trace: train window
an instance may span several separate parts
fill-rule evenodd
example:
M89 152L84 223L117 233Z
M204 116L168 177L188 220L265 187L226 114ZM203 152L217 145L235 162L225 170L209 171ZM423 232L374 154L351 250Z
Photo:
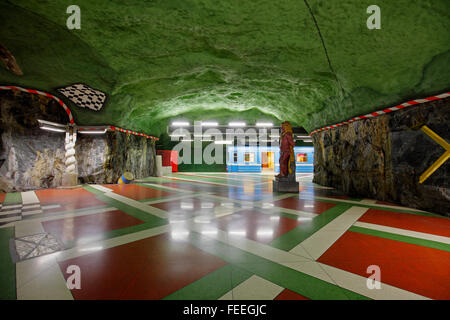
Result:
M235 163L238 162L238 153L236 152L234 152L233 159Z
M307 159L307 153L297 153L297 162L305 162L309 161Z
M255 153L244 153L244 162L254 162L255 160Z

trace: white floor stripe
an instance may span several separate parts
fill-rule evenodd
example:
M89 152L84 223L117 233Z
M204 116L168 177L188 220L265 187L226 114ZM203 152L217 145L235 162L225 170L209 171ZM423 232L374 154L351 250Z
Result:
M37 196L34 191L29 191L27 192L21 192L22 199L22 203L25 205L28 204L33 204L38 203L40 202Z
M295 253L299 250L306 250L314 259L318 259L333 243L341 237L343 233L355 223L369 208L357 207L351 207L339 216L317 231L291 250L290 252Z
M32 235L45 232L44 230L41 222L37 220L22 220L16 223L15 224L15 230L14 228L16 238Z
M367 285L367 278L334 267L319 263L319 264L338 285L352 291L377 300L428 300L429 298L383 283L382 284L383 278L381 273L381 289L369 289Z
M23 205L21 204L15 204L13 205L4 205L2 206L2 210L4 210L16 208L22 208Z
M241 283L219 299L220 300L230 300L230 292L233 300L272 300L278 296L284 289L284 288L273 283L258 276L254 275L248 279Z
M212 230L214 232L209 232L206 228L197 224L188 224L187 228L197 232L204 236L209 237L224 243L264 258L278 263L283 262L311 261L310 259L300 255L294 255L282 250L268 246L246 238L245 235L245 230L243 230L242 235L234 231L229 233L216 228Z
M241 185L226 184L214 182L210 182L195 180L191 179L181 178L177 176L176 177L162 176L165 178L176 181L177 180L192 182L197 183L212 185L216 185L230 187L238 187Z
M374 224L370 223L360 222L355 222L354 226L366 228L374 230L382 231L401 235L413 237L421 239L434 241L443 243L450 244L450 237L441 236L425 233L419 232L403 229Z
M194 192L189 190L178 188L177 188L166 186L161 185L157 184L147 183L142 183L151 187L156 187L169 190L170 191L180 192L187 193L194 193Z
M36 214L40 214L43 213L43 210L33 210L31 211L26 211L22 212L22 216L27 216Z
M11 214L14 214L21 213L21 212L20 208L19 210L2 211L0 213L0 217L3 216Z
M188 198L192 198L198 196L195 194L181 194L183 195L169 196L160 199L144 201L143 203L149 205L149 204L153 204L165 202L169 202L171 201L184 199Z
M42 206L43 211L44 210L48 210L58 208L62 206L58 204L54 205L52 205Z
M94 184L90 184L89 186L100 191L105 192L113 192L113 190L109 188L107 188L101 185Z
M42 206L39 204L33 204L29 205L25 205L21 208L24 210L34 208L39 208Z
M17 298L19 300L74 300L67 286L64 278L56 259L59 252L39 257L32 259L19 262L16 265L16 276Z
M369 205L379 207L380 209L384 208L389 209L399 209L417 212L421 212L428 213L428 212L414 208L405 207L401 206L395 206L379 204L370 204L357 201L348 200L336 198L332 198L316 196L312 198L316 199L314 200L330 200L338 202L353 204L365 205ZM311 199L303 197L300 198L306 200L311 200Z
M111 192L103 194L106 196L131 206L158 217L166 219L168 214L164 212L164 211L157 208L152 207L138 201L119 195L112 192Z
M16 217L12 217L0 219L0 223L8 223L16 221L21 220L21 217L19 216L14 216Z

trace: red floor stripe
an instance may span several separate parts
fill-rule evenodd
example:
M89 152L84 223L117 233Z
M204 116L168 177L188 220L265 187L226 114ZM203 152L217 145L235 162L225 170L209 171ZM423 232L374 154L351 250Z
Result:
M366 271L369 265L378 265L381 270L381 282L434 299L450 299L450 252L377 237L348 231L336 242L318 260L319 262L366 277L370 276Z
M142 200L155 198L159 198L168 196L175 195L175 193L168 192L158 189L154 189L141 186L133 184L114 184L108 185L108 184L103 186L112 190L116 193L134 200Z
M141 224L144 222L119 210L113 210L115 211L105 212L76 217L67 218L42 222L45 231L56 235L64 242L75 240L91 239L101 237L106 232Z
M172 241L169 234L165 234L136 241L67 260L58 263L66 278L71 275L65 272L69 265L76 265L80 267L82 273L81 290L73 289L72 294L76 300L83 299L94 300L107 299L133 299L160 299L174 292L224 266L226 262L183 241Z
M274 300L310 300L310 299L299 294L288 289L286 289L282 291Z
M369 209L359 220L360 222L364 222L398 228L414 231L432 234L441 236L450 237L450 219L446 218L432 217L403 213L374 209Z
M62 205L62 208L57 208L52 210L46 211L49 212L65 210L72 210L90 207L95 206L101 206L106 204L96 198L95 194L81 188L76 188L74 189L48 189L36 190L35 192L41 203L41 205L52 204L58 204Z

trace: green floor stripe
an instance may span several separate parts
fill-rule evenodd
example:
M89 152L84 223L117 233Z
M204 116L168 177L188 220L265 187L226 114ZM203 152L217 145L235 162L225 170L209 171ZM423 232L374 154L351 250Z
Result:
M252 273L249 272L240 268L235 267L230 264L228 264L223 267L216 270L198 280L171 294L162 300L217 300L238 285L252 276Z
M232 186L241 186L243 182L243 181L230 180L226 180L213 177L202 177L187 175L172 175L173 178L186 179L202 182L218 183L223 184L228 184Z
M88 191L97 195L101 195L105 193L104 191L101 191L89 185L84 185L83 188L84 189Z
M435 241L417 238L409 236L400 235L383 231L375 230L367 228L355 226L353 226L348 230L351 231L361 233L363 234L375 236L387 239L418 245L450 252L450 245L448 244Z
M101 194L96 197L100 200L108 204L108 205L128 214L134 217L151 225L151 227L155 227L167 224L169 220L158 217L146 212L127 204Z
M368 298L335 285L292 269L255 255L212 239L203 236L192 231L189 237L190 243L199 248L253 274L255 274L284 288L286 288L314 300L346 300L350 298L355 299L368 299Z
M293 248L316 232L324 226L347 210L353 206L350 204L345 204L341 203L331 208L319 215L315 217L310 221L303 223L279 237L270 242L269 245L276 248L287 251L291 250Z
M22 203L22 199L21 194L20 192L17 192L13 193L7 193L4 199L3 204L3 205L16 204Z
M185 194L186 192L184 191L169 189L155 185L147 185L143 183L136 183L136 185L137 185L148 188L156 190L164 191L170 193L176 193ZM150 199L153 200L155 199Z
M450 219L441 215L427 212L422 212L414 211L406 209L388 208L375 205L360 203L348 203L344 201L335 200L330 198L324 199L320 198L320 199L302 197L302 198L299 199L306 200L311 200L330 203L341 204L349 204L349 205L361 207L374 209L394 212L405 213L419 215Z
M22 217L22 220L34 219L39 218L44 218L60 216L71 214L80 214L96 210L103 209L108 207L107 205L103 205L101 206L97 206L84 208L80 209L70 210L65 211L65 210L55 212L47 213L45 212L41 214L34 214L36 215Z
M98 241L106 240L117 237L122 236L129 234L134 233L153 228L153 224L149 223L145 223L136 225L123 228L109 231L99 234L94 235L96 236L90 236L88 242L84 243L77 239L72 240L68 241L64 241L64 249L67 250L74 247L87 244L91 242Z
M15 265L11 259L9 247L9 239L14 237L14 227L7 228L1 228L0 231L0 300L16 300L16 280Z

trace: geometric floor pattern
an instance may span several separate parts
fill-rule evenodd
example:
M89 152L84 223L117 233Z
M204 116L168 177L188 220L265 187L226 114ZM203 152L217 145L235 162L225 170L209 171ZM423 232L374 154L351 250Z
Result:
M178 173L160 177L145 178L128 185L87 185L73 189L49 189L13 194L0 194L0 273L0 299L52 299L81 300L114 299L217 300L250 300L397 299L417 300L450 298L450 219L433 213L368 199L353 198L326 187L312 183L310 174L298 175L300 192L296 194L272 193L272 175L209 173ZM69 289L66 283L73 275L68 271L74 266L79 267L81 288ZM17 257L10 258L10 241Z
M20 261L37 257L55 252L61 250L61 246L58 241L53 235L46 233L42 233L33 235L26 236L14 239L15 254L18 256L18 260Z

